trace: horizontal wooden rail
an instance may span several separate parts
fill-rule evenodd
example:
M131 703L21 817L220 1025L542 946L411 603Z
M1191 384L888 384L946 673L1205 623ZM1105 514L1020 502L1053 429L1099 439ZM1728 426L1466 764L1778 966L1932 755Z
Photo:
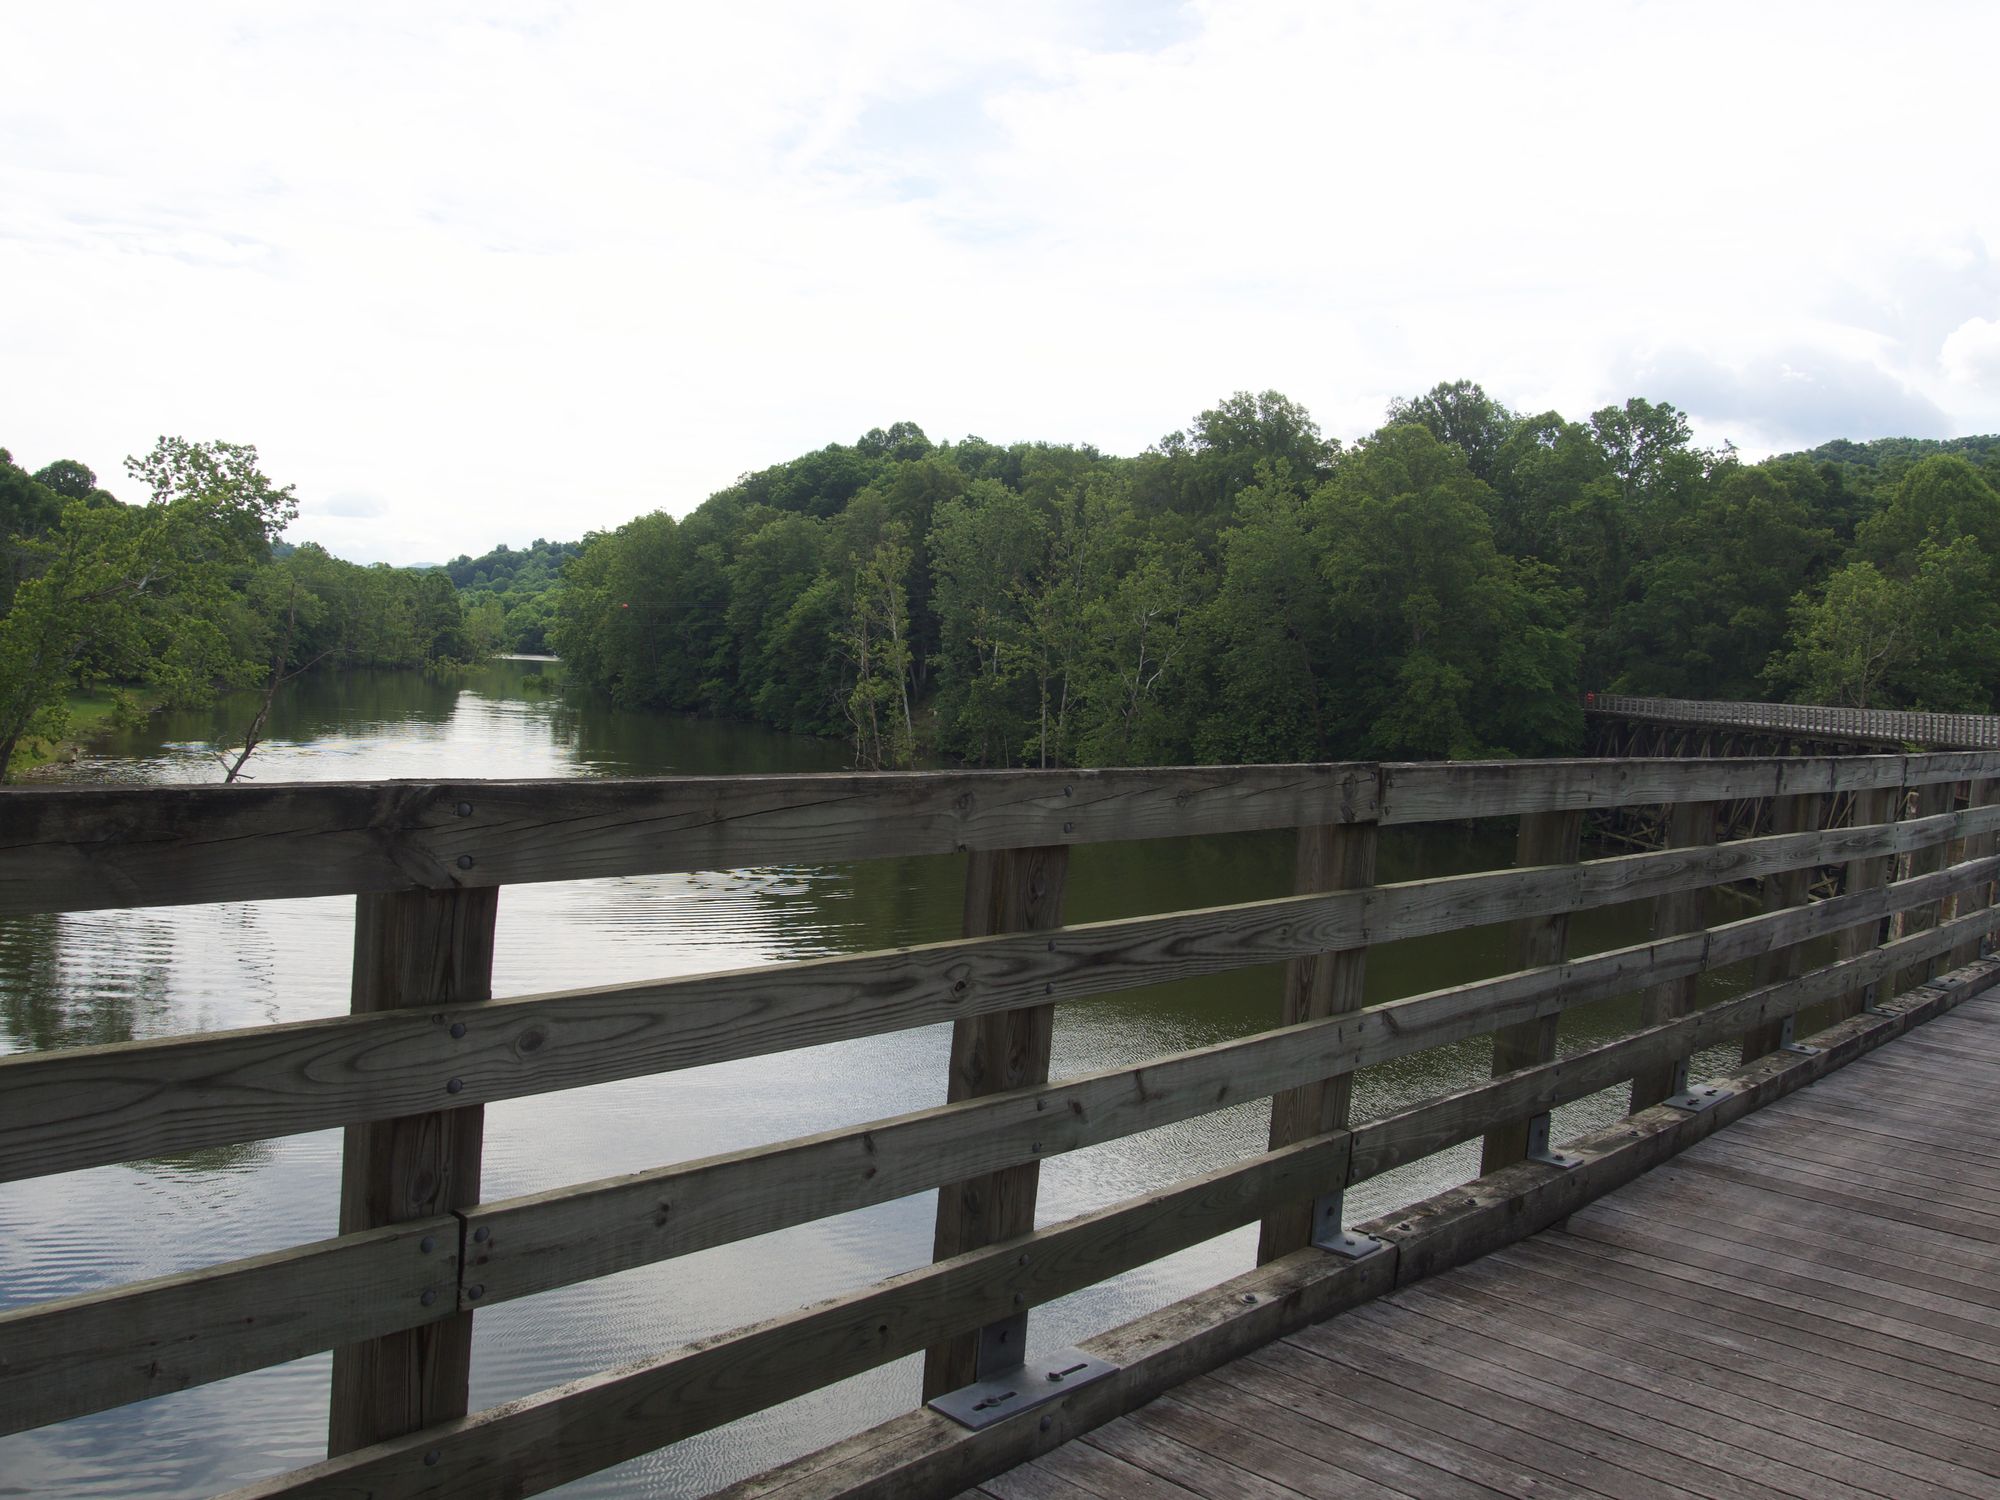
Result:
M195 1272L0 1314L0 1433L59 1420L290 1359L341 1343L423 1325L474 1305L486 1306L886 1201L974 1175L1091 1146L1616 995L1661 978L1692 975L1956 894L2000 877L2000 856L1988 856L1895 884L1532 970L1470 983L1155 1060L706 1159L480 1205L459 1216L357 1234ZM1795 983L1815 986L1836 969L1847 988L1875 978L1882 949ZM1895 949L1894 965L1937 952L1929 931ZM1694 1018L1705 1038L1732 1015L1725 1005ZM1497 1083L1450 1098L1510 1100ZM1980 930L1978 912L1953 931ZM468 1283L480 1286L479 1298L461 1301ZM244 1306L270 1312L241 1319ZM1641 1036L1680 1036L1668 1027Z
M1124 770L941 772L601 780L485 781L0 790L0 915L504 884L702 870L827 864L884 857L1285 828L1374 818L1377 774L1368 763Z
M2000 828L2000 806L1886 824L1784 835L1553 866L1439 878L737 971L482 1002L436 1011L391 1011L284 1025L0 1058L0 1181L323 1128L675 1070L1005 1010L1535 915L1587 909L1799 868L1895 854Z
M361 1378L335 1390L334 1459L241 1493L351 1496L531 1494L975 1329L1019 1328L1028 1308L1253 1220L1289 1215L1384 1171L1672 1065L1705 1045L1769 1030L1811 1006L1844 1016L1860 993L1974 945L2000 927L2000 810L1981 791L2000 771L2000 747L1945 753L1711 761L1651 760L527 782L0 792L0 914L358 892L363 917L382 904L484 905L500 883L1023 849L1063 864L1071 844L1301 827L1372 842L1376 826L1499 817L1573 825L1584 810L1724 803L1754 830L1763 800L1794 808L1837 795L1844 825L1576 861L1573 834L1561 862L1380 884L1303 881L1300 895L1040 930L1006 931L888 951L506 998L416 1000L403 981L368 982L370 953L418 976L466 958L468 939L433 923L406 942L357 946L357 988L384 1008L330 1020L0 1057L0 1181L346 1125L352 1187L388 1203L329 1240L0 1313L0 1433L38 1426L335 1348ZM467 1123L465 1161L478 1160L477 1109L494 1101L1000 1014L1046 1014L1058 1002L1400 942L1650 901L1660 927L1647 942L1556 963L1560 943L1516 951L1520 971L1307 1020L1187 1052L707 1158L485 1203L471 1174L457 1197L388 1197L422 1151L371 1164L354 1147L356 1127L396 1120L408 1136ZM955 1254L834 1301L467 1417L465 1359L434 1381L415 1368L447 1318L462 1355L478 1309L938 1188L956 1192L1050 1158L1258 1099L1343 1084L1356 1070L1507 1029L1553 1027L1567 1009L1686 981L1748 959L1760 962L1749 992L1550 1062L1554 1047L1507 1058L1505 1074L1357 1125L1320 1117L1258 1156L1041 1231ZM1703 927L1693 892L1832 870L1843 893ZM1838 939L1836 961L1791 978L1772 959L1822 936Z
M1955 754L1728 761L1672 760L1313 765L1145 770L916 773L620 780L397 782L193 787L0 789L0 915L492 885L717 869L834 863L875 858L1237 832L1375 820L1397 824L1532 812L1913 785L2000 774L2000 751Z
M1037 1305L1255 1220L1285 1201L1309 1195L1344 1172L1349 1136L1343 1131L1258 1156L1046 1229L920 1268L809 1310L771 1320L733 1337L568 1384L435 1428L231 1492L230 1500L264 1497L478 1500L497 1494L531 1495L897 1358L1010 1313L1024 1302Z
M1900 966L1923 961L2000 928L2000 914L1990 908L1893 942L1859 957L1841 960L1757 989L1690 1015L1438 1098L1356 1128L1349 1180L1350 1186L1479 1136L1495 1122L1550 1110L1620 1084L1640 1072L1828 1002L1856 986L1880 980Z
M1341 1130L1258 1156L1031 1234L914 1270L810 1310L777 1318L729 1337L576 1382L233 1492L229 1500L349 1500L537 1493L916 1351L938 1339L1075 1290L1214 1236L1339 1179L1352 1183L1439 1149L1543 1098L1558 1103L1612 1084L1675 1049L1701 1045L1839 994L1869 974L1885 973L2000 925L2000 914L1989 909L1891 945L1861 959L1845 960L1575 1057L1535 1067L1354 1130ZM1355 1164L1363 1139L1369 1142L1367 1168Z

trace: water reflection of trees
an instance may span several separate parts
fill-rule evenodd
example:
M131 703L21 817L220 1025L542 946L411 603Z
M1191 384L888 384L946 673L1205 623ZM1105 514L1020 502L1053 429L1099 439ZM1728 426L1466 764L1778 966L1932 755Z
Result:
M107 964L102 934L70 939L78 919L63 915L39 915L0 921L0 1018L16 1048L33 1051L128 1041L143 1031L158 1031L174 1009L169 985L171 948L167 923L138 913L122 913L116 967Z

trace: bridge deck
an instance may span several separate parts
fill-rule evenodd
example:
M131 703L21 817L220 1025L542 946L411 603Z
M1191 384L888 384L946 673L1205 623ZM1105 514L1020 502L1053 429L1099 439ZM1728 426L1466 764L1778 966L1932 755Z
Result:
M2000 1487L2000 1092L2000 996L1989 994L1735 1124L1546 1233L1256 1351L971 1492L998 1500L1104 1497L1533 1497L1996 1496Z

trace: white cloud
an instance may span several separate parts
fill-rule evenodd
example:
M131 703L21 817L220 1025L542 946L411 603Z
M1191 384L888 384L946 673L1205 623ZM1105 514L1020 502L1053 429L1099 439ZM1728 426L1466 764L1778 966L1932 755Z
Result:
M2000 320L1972 317L1961 324L1945 339L1940 351L1940 361L1949 378L1957 383L2000 394Z
M35 463L75 455L108 476L160 431L253 442L323 524L330 496L384 496L360 544L400 561L612 525L655 506L683 512L738 473L906 416L937 436L1076 439L1131 452L1234 388L1282 388L1344 436L1372 428L1390 396L1469 375L1513 405L1581 412L1641 391L1625 385L1665 348L1732 373L1791 360L1821 381L1780 410L1736 392L1728 424L1747 446L1787 446L1814 408L1875 430L1933 411L1948 429L2000 427L2000 386L1965 378L1970 322L1995 307L2000 200L1964 191L1986 175L1986 59L2000 40L2000 10L1981 6L1740 6L1064 5L885 4L855 7L69 5L7 11L0 46L16 63L0 114L0 284L33 292L0 300L0 441Z

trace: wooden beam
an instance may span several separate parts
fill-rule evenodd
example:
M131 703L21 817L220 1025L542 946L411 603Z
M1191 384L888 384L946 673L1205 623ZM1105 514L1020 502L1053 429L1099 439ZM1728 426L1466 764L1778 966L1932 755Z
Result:
M1281 1025L1289 1026L1358 1011L1364 1003L1367 948L1359 947L1291 959L1284 972ZM1299 894L1366 887L1374 882L1379 830L1373 824L1355 823L1299 829L1296 842L1294 888ZM1347 1126L1353 1074L1345 1071L1282 1092L1273 1097L1269 1144L1274 1149ZM1286 1207L1262 1221L1257 1258L1261 1264L1305 1247L1312 1239L1311 1200Z
M1851 826L1883 825L1898 817L1903 799L1902 788L1883 787L1855 793L1850 819ZM1880 888L1892 878L1895 860L1890 856L1874 855L1851 859L1844 865L1842 891L1849 894ZM1879 945L1886 934L1886 914L1884 920L1845 929L1835 936L1835 957L1842 959L1855 957ZM1867 986L1860 986L1839 997L1829 1009L1829 1023L1837 1023L1860 1013L1867 1001Z
M1977 860L1993 853L1996 847L1996 835L1989 832L1972 834L1953 843L1948 859L1954 865ZM1966 801L1969 808L1988 807L2000 802L2000 778L1981 778L1969 782ZM1944 908L1952 915L1963 914L1992 902L1991 888L1982 888L1974 892L1961 893ZM1977 943L1954 950L1947 960L1948 967L1957 968L1971 962L1979 956Z
M1700 854L1669 850L1544 869L1504 870L1068 927L1051 934L1013 934L689 977L0 1058L0 1181L426 1111L448 1099L480 1103L701 1065L987 1013L1499 921L1604 906L1816 864L1905 851L1932 841L2000 828L2000 807L1983 807L1920 822L1735 841Z
M1522 817L1517 838L1517 864L1526 867L1558 866L1575 862L1579 858L1582 821L1581 811L1527 814ZM1559 1018L1552 1016L1495 1031L1491 1069L1496 1077L1555 1059ZM1511 937L1517 958L1516 967L1533 968L1562 961L1570 913L1562 910L1518 922ZM1482 1174L1495 1171L1524 1158L1528 1148L1529 1123L1525 1118L1504 1123L1486 1133L1482 1154Z
M455 1311L459 1222L448 1216L416 1221L109 1289L0 1312L0 1433L14 1432L145 1399L319 1352L338 1343L436 1320Z
M1213 1109L1478 1035L1499 1023L1529 1019L1627 991L1645 975L1692 973L1860 921L1871 931L1890 907L1985 887L2000 870L2000 857L1987 856L1942 873L1540 969L1464 985L1055 1084L991 1095L789 1142L481 1205L463 1212L467 1276L485 1287L484 1306L730 1242L1200 1115ZM450 1315L460 1219L444 1216L0 1314L0 1431L33 1426L186 1387ZM1707 1038L1734 1013L1710 1010L1700 1018ZM1908 962L1906 950L1874 962Z
M1712 847L1716 841L1720 804L1705 801L1674 803L1667 816L1666 837L1668 848L1691 849ZM1649 1027L1685 1016L1696 1008L1699 976L1691 975L1663 980L1645 990L1640 1003L1640 1026ZM1655 899L1652 916L1652 930L1657 939L1706 927L1706 892L1700 889L1671 893ZM1669 1059L1665 1064L1634 1076L1629 1110L1634 1113L1658 1103L1676 1092L1685 1064L1685 1057Z
M304 1500L350 1500L472 1500L537 1493L911 1353L947 1334L1005 1317L1021 1299L1036 1305L1255 1220L1269 1209L1345 1172L1347 1137L1342 1133L1251 1158L1040 1231L935 1263L829 1302L637 1365L589 1377L231 1492L230 1500L283 1496Z
M1820 828L1825 799L1822 793L1810 792L1780 796L1774 799L1772 811L1773 835L1806 833ZM1762 900L1767 912L1802 905L1809 899L1812 866L1802 866L1764 877ZM1801 972L1803 950L1797 946L1761 956L1753 967L1753 985L1761 987ZM1781 1045L1781 1028L1775 1025L1748 1030L1743 1039L1743 1059L1749 1062Z
M351 1004L355 1013L445 1007L489 998L498 890L399 892L358 897ZM484 1109L471 1105L347 1127L344 1141L339 1225L343 1236L445 1214L478 1202ZM470 1380L471 1313L462 1311L448 1318L336 1348L333 1356L328 1451L334 1456L465 1414Z
M962 932L970 939L1005 933L1049 931L1060 926L1068 865L1067 847L1048 847L974 854L967 863ZM1053 1033L1054 1004L1045 1003L963 1019L953 1025L947 1103L1046 1084ZM1032 1160L943 1186L938 1192L933 1257L938 1262L1033 1230L1040 1161ZM1026 1354L1026 1314L1025 1310L931 1347L926 1356L922 1389L927 1400L1021 1363Z
M428 782L119 788L0 788L0 916L40 912L491 885L681 871L801 864L1280 828L1373 818L1378 776L1371 764L1140 769Z
M1875 926L1893 903L1975 886L2000 872L2000 858L1991 858L1915 882L1743 920L1721 927L1385 1003L1374 1007L1052 1084L969 1100L779 1144L481 1205L465 1214L468 1228L488 1236L467 1259L489 1305L892 1199L969 1176L1102 1143L1333 1075L1346 1073L1623 993L1648 978L1694 974L1859 922Z
M1944 813L1953 803L1956 788L1949 782L1929 782L1917 786L1914 793L1913 822ZM1916 876L1937 870L1945 863L1949 843L1941 839L1911 851L1905 856L1904 867L1909 875ZM1902 912L1894 930L1900 935L1918 931L1935 925L1943 908L1941 902L1908 909ZM1892 988L1899 989L1919 984L1930 977L1930 965L1899 975Z
M1051 1406L972 1432L931 1411L915 1411L728 1488L714 1500L897 1500L959 1493L1144 1404L1152 1397L1247 1352L1394 1288L1408 1285L1540 1231L1746 1115L1988 989L1999 971L1990 963L1921 998L1897 1017L1859 1017L1826 1035L1826 1049L1814 1057L1774 1054L1728 1081L1740 1091L1699 1115L1660 1107L1564 1145L1584 1162L1567 1173L1526 1163L1399 1210L1360 1228L1391 1241L1396 1254L1351 1262L1307 1250L1273 1263L1085 1341L1083 1349L1118 1366L1118 1371Z

